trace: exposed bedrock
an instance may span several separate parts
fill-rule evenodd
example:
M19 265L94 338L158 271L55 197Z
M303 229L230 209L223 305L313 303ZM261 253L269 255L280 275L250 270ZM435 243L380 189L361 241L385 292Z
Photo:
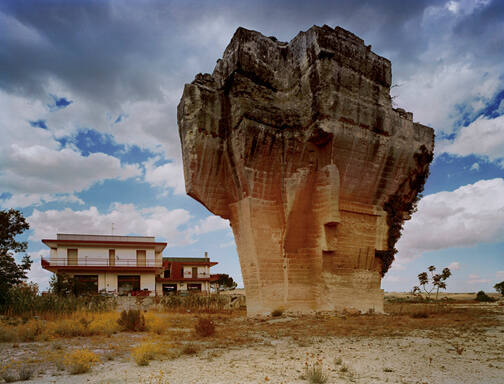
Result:
M230 220L236 241L246 291L248 315L264 314L278 308L302 312L354 308L363 311L383 312L383 292L379 283L392 262L403 221L412 213L418 194L423 188L433 153L434 133L431 128L413 122L412 113L393 108L390 95L391 62L373 53L361 39L344 29L315 26L286 43L243 28L237 30L212 74L198 74L192 83L186 85L178 109L178 121L183 154L186 192L215 214Z

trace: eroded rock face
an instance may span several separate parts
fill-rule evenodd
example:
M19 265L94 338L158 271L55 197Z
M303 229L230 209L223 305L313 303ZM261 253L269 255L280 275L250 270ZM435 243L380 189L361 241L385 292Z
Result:
M277 308L296 311L357 309L383 311L383 292L380 288L381 279L393 260L394 248L404 219L409 218L418 194L423 188L434 147L434 134L431 128L413 122L411 113L392 108L390 95L391 65L389 61L373 53L360 38L343 29L315 26L305 32L301 32L288 44L239 27L212 74L199 74L192 83L186 85L178 109L178 121L182 146L187 193L202 203L213 213L230 220L236 241L246 291L248 315L268 313Z

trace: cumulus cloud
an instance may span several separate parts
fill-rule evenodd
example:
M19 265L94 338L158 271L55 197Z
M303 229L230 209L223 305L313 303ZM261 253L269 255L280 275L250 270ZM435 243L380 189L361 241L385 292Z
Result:
M491 282L491 281L492 280L483 278L479 275L477 274L470 274L468 277L468 283L471 284L483 284Z
M489 118L482 116L467 126L461 128L455 139L451 141L447 140L442 141L439 145L439 151L459 156L466 156L472 154L484 157L492 161L499 161L504 160L504 114L495 118ZM473 164L472 169L479 170L479 165L475 169Z
M221 218L218 216L209 216L204 219L200 220L199 223L190 229L191 233L195 235L199 235L211 232L230 228L229 221Z
M498 242L504 238L504 179L498 178L489 180L483 180L459 188L451 192L441 192L426 196L419 202L418 211L405 224L403 234L397 245L399 252L397 256L397 268L419 256L424 252L454 247L467 247L482 243Z
M480 166L479 163L476 162L472 164L470 168L471 171L478 171L480 170Z
M132 204L124 204L114 203L108 213L100 213L96 207L82 210L74 210L67 208L63 210L54 210L40 211L35 208L31 216L27 218L33 232L29 239L33 241L39 241L43 238L52 238L58 233L110 234L113 226L115 234L127 235L132 234L150 236L155 236L168 242L168 246L186 245L194 242L189 233L180 227L187 224L191 217L188 211L181 209L169 210L164 207L138 208Z
M110 234L113 230L114 234L155 236L159 240L163 239L168 242L168 247L188 245L197 241L200 235L229 228L228 222L216 216L209 216L191 225L191 216L187 210L181 209L170 210L161 206L145 208L139 208L132 204L113 203L108 213L100 213L96 207L80 210L74 210L70 209L41 211L36 208L27 219L33 232L30 236L30 240L39 241L44 238L52 238L58 233Z
M144 163L145 171L144 179L153 186L166 189L172 187L175 194L185 194L185 184L182 164L179 162L169 162L162 165L156 166L156 162L160 160L160 157L150 159Z
M453 262L449 264L448 267L451 270L459 270L460 268L460 263L458 262Z
M49 254L49 249L45 249L35 252L30 252L29 255L33 262L31 268L27 274L28 281L36 282L41 290L46 290L49 285L49 281L52 273L46 270L41 267L41 258L48 258Z
M65 194L69 195L87 189L96 183L106 179L116 179L123 180L141 175L141 169L136 165L131 164L121 165L119 159L102 153L94 153L84 157L79 153L70 149L57 150L37 145L29 147L22 147L14 143L7 150L0 155L2 166L0 173L0 184L5 192L22 195L15 195L11 203L22 204L32 204L38 201L56 199L46 195L51 194Z

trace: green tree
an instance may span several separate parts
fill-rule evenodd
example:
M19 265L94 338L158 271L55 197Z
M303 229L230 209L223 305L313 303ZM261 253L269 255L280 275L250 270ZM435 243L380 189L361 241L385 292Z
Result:
M0 293L0 307L2 307L8 302L8 293L11 288L26 279L26 274L30 267L32 262L27 253L23 256L20 264L17 264L14 257L15 253L21 253L26 252L27 246L27 242L21 242L16 240L16 236L29 229L29 225L19 210L9 209L11 210L0 210Z
M27 242L21 242L16 240L16 236L29 229L29 225L23 215L17 210L11 209L7 211L0 209L0 283L5 287L10 287L19 283L26 278L26 273L30 268L32 262L27 254L23 256L21 264L15 263L14 254L26 252L27 246Z
M498 292L501 293L502 296L504 296L504 281L501 282L494 285L494 289Z
M438 294L440 289L446 289L446 285L445 281L451 276L451 272L449 268L444 268L440 274L434 274L436 268L433 266L429 266L428 272L423 272L418 275L419 282L418 286L413 287L413 294L419 295L421 296L424 292L429 300L430 296L433 291L436 290L436 301L438 298Z
M51 292L60 296L66 296L75 294L75 280L70 276L64 273L60 273L56 274L53 274L49 282Z
M219 289L234 289L238 286L236 282L235 283L232 277L227 274L219 274L219 278L217 282Z

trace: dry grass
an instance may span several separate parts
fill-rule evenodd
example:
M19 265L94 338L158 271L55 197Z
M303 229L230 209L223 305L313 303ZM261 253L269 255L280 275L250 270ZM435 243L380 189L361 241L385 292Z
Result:
M25 324L13 321L1 323L0 337L12 342L36 340L41 342L12 346L24 360L39 359L41 365L46 364L46 370L56 371L65 367L64 355L76 348L87 348L103 361L116 360L124 362L133 360L138 364L148 364L153 360L175 359L185 355L198 354L204 356L231 348L253 348L257 346L271 345L274 339L286 338L303 347L312 345L319 339L334 337L362 336L383 338L410 335L419 330L429 330L429 337L449 340L463 334L479 338L483 329L497 325L499 322L490 306L472 303L462 305L458 303L434 304L396 302L385 304L386 315L374 314L353 316L331 313L286 317L280 322L269 318L247 319L244 311L237 311L207 314L203 319L191 313L165 313L149 312L144 314L147 333L117 333L121 329L117 323L119 313L113 312L88 314L78 313L49 321L32 319ZM206 338L194 332L202 320L218 327L218 331ZM464 347L463 342L450 350L457 356ZM334 372L347 369L340 359ZM12 352L11 346L4 345L3 353Z
M100 358L95 353L90 351L87 349L78 349L66 355L64 359L64 364L67 370L72 374L79 374L87 372L91 369L92 364L100 361Z

